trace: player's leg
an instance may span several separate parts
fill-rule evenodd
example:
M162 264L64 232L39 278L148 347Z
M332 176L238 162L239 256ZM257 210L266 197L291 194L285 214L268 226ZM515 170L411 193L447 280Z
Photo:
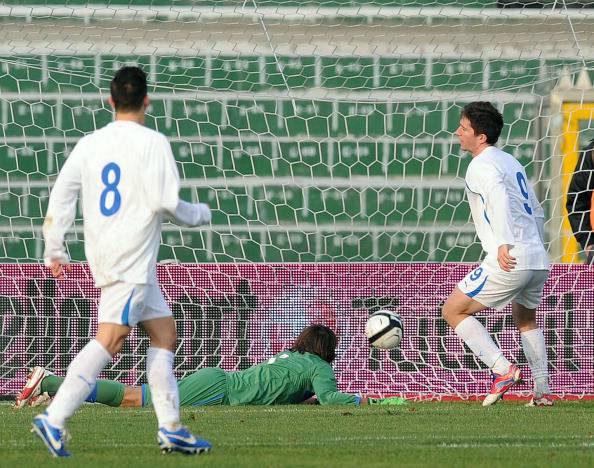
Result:
M34 418L32 430L40 437L54 456L70 456L65 449L66 438L65 423L90 394L95 387L97 376L114 355L119 352L125 338L131 330L130 322L138 308L142 305L142 298L135 294L135 286L122 283L117 283L102 288L99 309L99 322L97 335L75 357L68 368L64 381L58 390L52 402L44 413Z
M197 438L181 425L179 411L179 393L177 383L173 374L174 349L177 337L174 319L157 285L151 285L147 292L145 310L143 314L142 326L149 335L151 342L147 355L147 377L153 404L157 416L159 428L157 437L162 450L166 452L179 451L186 453L199 453L210 450L211 446L208 442Z
M523 349L532 373L534 384L534 392L531 405L538 406L551 406L553 402L549 385L548 360L543 331L538 326L536 319L536 308L542 297L542 293L549 271L534 271L534 277L526 287L516 298L512 304L512 311L514 322L520 333Z
M501 350L495 343L483 325L472 315L488 307L492 307L500 310L512 300L523 280L523 276L505 272L494 270L483 264L468 274L458 285L447 299L442 311L442 315L454 330L473 352L495 375L495 379L487 396L483 402L484 407L490 405L498 401L520 378L520 369L506 359Z
M85 401L92 403L98 403L114 407L123 406L123 402L126 397L126 393L136 387L129 387L119 382L110 380L97 380L95 387L91 392ZM54 397L65 379L50 373L40 382L39 389L39 394L43 394L49 397ZM30 399L30 406L37 406L37 403ZM129 404L126 406L134 406ZM136 406L142 406L139 404Z
M496 374L504 374L508 371L511 364L504 356L501 350L495 343L486 329L473 315L485 309L486 306L476 301L472 298L465 294L456 286L446 301L442 310L442 314L444 318L457 334L473 352L476 356Z
M52 402L44 413L34 418L32 430L41 438L53 455L62 457L71 455L65 450L67 436L65 429L66 422L87 398L95 387L97 375L120 349L122 341L129 332L130 328L122 325L101 323L95 339L91 340L75 357L69 366L64 381L58 390Z
M178 386L180 407L189 406L208 406L229 404L227 397L227 376L224 370L217 368L203 368L185 377L178 381ZM152 397L149 385L143 384L139 389L139 396L141 404L144 407L152 405Z

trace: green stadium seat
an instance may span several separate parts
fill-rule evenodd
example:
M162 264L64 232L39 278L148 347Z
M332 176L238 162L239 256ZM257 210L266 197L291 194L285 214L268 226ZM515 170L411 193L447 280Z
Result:
M312 214L315 225L342 223L350 223L354 221L365 221L362 210L362 203L359 190L355 188L321 187L309 187L306 194L307 208Z
M442 102L401 102L392 104L391 109L388 106L388 126L385 133L394 136L413 137L424 136L433 138L436 137L445 137L449 135L444 134L442 112Z
M537 133L538 122L537 118L539 114L538 104L530 103L504 103L506 104L496 106L500 109L503 108L502 112L504 119L505 125L500 138L500 142L505 142L509 139L514 138L518 138L524 140L533 137Z
M48 147L53 149L54 145L50 143L46 144L42 143L29 143L23 144L0 145L0 173L6 173L10 180L17 180L44 179L48 176L53 176L57 175L59 167L62 163L54 151L50 151Z
M97 99L85 97L81 100L64 100L62 108L62 128L63 132L66 136L81 137L98 129L110 123L113 119L113 114L107 103Z
M347 262L354 258L364 261L370 261L374 259L374 250L373 246L374 242L374 235L370 233L366 233L334 231L330 232L326 231L321 233L318 249L321 254L318 258L318 261Z
M97 92L98 88L95 76L96 57L92 55L52 55L47 57L48 79L44 86L44 90L50 92Z
M516 88L520 86L531 85L535 83L539 78L540 60L529 60L521 59L515 60L504 59L500 60L489 60L489 90L499 90L507 88Z
M306 219L308 215L305 202L303 189L301 187L287 186L269 185L265 187L253 187L252 192L255 209L253 219L268 225L293 225Z
M224 141L220 149L221 153L221 161L217 158L216 167L221 171L221 175L229 177L238 176L251 176L268 177L273 175L274 171L273 166L274 162L271 156L273 152L272 148L274 143L248 139L244 140L236 140Z
M23 230L14 229L14 234L5 232L0 233L0 262L5 263L13 262L20 260L38 261L43 253L43 240L40 232L32 232L23 225ZM0 219L3 217L0 214Z
M450 261L475 262L479 262L483 255L483 251L475 233L456 232L444 232L440 234L435 234L435 243L437 246L431 261L446 262Z
M274 56L268 56L266 59L266 85L275 88L287 89L304 88L311 88L315 86L315 58L311 56L278 56L278 63Z
M211 58L211 78L210 87L217 90L226 91L247 91L252 92L257 91L263 88L265 84L265 57L251 56L220 56Z
M419 230L414 232L385 232L377 234L377 251L375 260L385 262L397 261L402 262L418 261L420 262L429 260L430 244L428 234Z
M283 104L274 100L235 100L231 99L224 102L225 110L225 116L224 125L221 125L221 133L227 135L248 134L261 136L272 135L278 135L284 133L284 124L278 117L281 108Z
M426 80L426 61L423 57L415 58L380 57L379 62L379 87L383 89L394 90L424 89Z
M444 156L442 165L443 173L452 176L464 178L468 167L472 159L469 153L462 151L459 144L452 144L447 147L447 152Z
M332 144L332 159L326 154L326 160L328 164L330 172L333 177L343 177L348 178L356 176L383 176L385 169L385 162L382 160L383 156L384 143L376 142L341 141L337 144ZM331 148L330 143L326 147Z
M170 56L166 57L157 57L156 62L156 91L161 92L172 92L194 91L197 89L206 86L206 61L204 57L186 56Z
M422 188L422 202L421 220L427 224L436 223L440 223L449 224L456 221L461 223L466 222L470 219L470 209L465 196L465 192L463 188Z
M43 60L41 56L37 55L6 55L0 57L0 90L13 93L24 92L39 92L43 86Z
M374 68L373 59L369 57L321 57L321 87L326 88L361 89L365 90L374 88Z
M338 113L336 121L336 126L333 130L332 134L336 136L347 135L357 137L366 137L381 136L386 134L387 105L383 103L363 102L338 102Z
M172 100L165 104L164 119L159 119L157 123L158 130L168 135L185 136L194 138L218 136L222 129L221 125L223 117L223 103L215 101L199 101L194 99L180 100Z
M333 105L330 101L310 100L284 100L282 108L282 125L287 136L292 137L298 137L300 136L312 138L317 137L328 137L332 134L331 130L333 110Z
M57 117L57 108L56 103L49 100L42 100L30 101L16 100L14 101L0 101L0 106L5 107L7 119L0 128L0 136L13 137L22 137L26 136L30 137L39 136L57 135L58 131L56 127Z
M237 230L232 232L212 232L212 257L215 262L234 262L238 261L259 262L263 261L262 250L260 246L263 244L262 240L265 240L265 236L257 232L250 232Z
M165 134L166 136L175 137L179 136L176 128L166 127L166 124L170 123L170 112L166 107L166 102L162 100L150 99L148 108L147 108L145 116L145 124L147 127ZM113 114L113 110L109 104L105 102L104 106Z
M195 231L175 230L165 229L162 233L161 238L162 244L159 250L158 261L173 260L180 262L196 263L197 262L207 262L212 260L208 251L208 243L206 238L209 234L205 231Z
M388 143L388 153L387 171L388 175L420 176L421 175L425 176L439 175L441 171L443 152L442 144L437 143Z
M365 190L364 195L364 204L363 208L369 223L382 226L397 225L403 222L416 222L419 216L416 207L416 200L413 188L374 188L370 187Z
M483 89L483 79L484 61L480 59L473 60L459 59L443 59L432 61L431 87L439 89L479 91Z
M311 262L316 261L316 234L299 231L289 231L285 232L270 232L268 241L264 247L264 260L268 262Z
M331 170L328 164L329 147L334 147L332 143L308 141L303 142L287 143L283 142L279 144L279 159L274 174L280 176L309 177L327 177L331 175Z
M210 178L223 176L223 171L218 167L217 154L218 149L215 143L212 144L200 142L193 143L174 141L171 144L173 154L177 162L180 175L182 179L197 179L204 180Z
M232 224L245 225L247 220L251 220L255 219L254 203L253 196L245 187L234 187L228 188L214 187L209 197L209 203L213 213L212 224L219 225L227 225Z

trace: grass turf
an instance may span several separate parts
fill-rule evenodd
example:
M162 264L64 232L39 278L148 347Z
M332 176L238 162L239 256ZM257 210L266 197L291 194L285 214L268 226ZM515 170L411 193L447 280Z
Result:
M434 466L445 467L520 466L565 467L594 466L594 402L559 402L553 408L527 408L517 402L505 402L490 408L482 408L479 403L418 403L389 409L372 407L356 408L308 406L183 408L183 420L191 429L214 443L212 453L196 457L177 454L161 455L155 442L156 420L151 409L117 409L96 405L84 405L68 425L73 437L69 447L74 457L67 460L52 459L40 440L29 432L31 419L38 411L28 408L16 412L9 404L0 404L0 454L1 466L13 467L70 466L108 467L187 466L216 467L379 467Z

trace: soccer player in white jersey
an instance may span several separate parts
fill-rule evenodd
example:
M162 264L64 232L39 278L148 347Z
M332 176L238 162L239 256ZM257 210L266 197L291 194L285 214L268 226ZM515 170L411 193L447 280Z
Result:
M101 291L98 315L98 332L70 363L64 382L47 411L34 418L32 430L43 440L53 456L70 456L65 447L67 436L65 424L92 391L99 373L121 349L123 342L134 326L140 323L150 337L151 344L147 354L146 369L158 423L157 441L164 452L200 453L211 448L210 443L191 434L180 422L178 388L172 370L176 337L176 330L172 314L160 291L156 274L156 260L159 246L162 220L166 217L186 226L198 226L211 222L210 208L203 203L191 204L179 199L180 179L170 145L165 136L144 126L145 111L148 105L146 74L138 67L124 67L116 73L111 83L110 103L115 110L115 121L80 139L63 166L52 190L43 227L45 245L44 260L55 278L63 278L68 269L69 258L64 247L64 235L74 221L79 191L82 199L86 257L96 285Z
M495 147L503 126L503 116L488 102L473 102L463 108L459 127L456 132L463 150L471 153L472 159L466 173L466 192L477 233L486 255L481 265L469 273L454 289L443 306L443 317L478 358L484 362L494 374L494 380L489 393L483 401L483 406L494 405L521 377L520 369L506 359L485 328L473 315L489 307L501 310L511 302L513 319L520 333L522 346L532 372L535 387L530 405L549 406L553 403L550 393L547 357L544 336L536 321L536 309L540 302L549 271L548 256L543 244L544 213L528 181L524 168L513 156Z

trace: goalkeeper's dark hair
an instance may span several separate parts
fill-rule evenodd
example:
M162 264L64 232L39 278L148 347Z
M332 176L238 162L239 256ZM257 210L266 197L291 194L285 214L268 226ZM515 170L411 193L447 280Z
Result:
M335 333L329 328L323 325L310 325L304 329L296 339L290 351L302 353L307 352L317 355L327 362L332 363L335 359L338 340Z
M111 82L110 87L111 96L114 103L115 111L131 112L138 111L142 108L145 96L147 95L147 76L145 72L138 67L132 66L126 66L118 70Z
M503 127L503 116L490 102L482 101L468 103L461 111L461 117L468 119L473 130L476 135L484 134L487 138L486 142L490 145L494 145L498 140Z

